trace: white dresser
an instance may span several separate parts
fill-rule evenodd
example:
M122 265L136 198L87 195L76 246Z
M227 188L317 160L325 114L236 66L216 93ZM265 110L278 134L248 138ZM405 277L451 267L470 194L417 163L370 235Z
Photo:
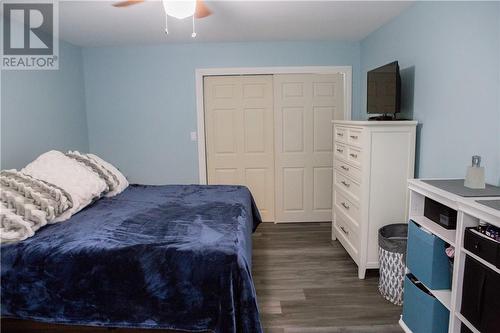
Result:
M378 268L378 230L381 226L394 223L406 223L408 218L408 197L407 180L414 177L416 121L333 121L334 144L333 179L333 212L332 240L338 239L358 266L358 278L363 279L367 269Z

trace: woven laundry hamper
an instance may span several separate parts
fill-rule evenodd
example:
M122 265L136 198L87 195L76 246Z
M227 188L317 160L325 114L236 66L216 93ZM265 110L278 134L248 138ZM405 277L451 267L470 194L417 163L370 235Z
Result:
M403 289L405 273L405 262L407 242L408 224L391 224L380 228L378 233L380 274L379 283L379 291L384 298L393 303L400 306L403 304Z

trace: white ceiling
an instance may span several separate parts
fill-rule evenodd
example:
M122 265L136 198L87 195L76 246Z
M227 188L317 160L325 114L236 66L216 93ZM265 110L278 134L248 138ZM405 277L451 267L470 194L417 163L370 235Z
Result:
M195 39L191 38L192 23L190 19L178 20L173 18L169 19L169 35L164 34L164 13L160 1L151 0L126 8L114 8L111 1L65 1L59 3L59 12L60 38L80 46L94 46L180 42L233 42L266 41L323 40L359 41L400 13L412 3L411 1L207 1L208 7L212 9L214 15L196 21L196 28L198 35Z

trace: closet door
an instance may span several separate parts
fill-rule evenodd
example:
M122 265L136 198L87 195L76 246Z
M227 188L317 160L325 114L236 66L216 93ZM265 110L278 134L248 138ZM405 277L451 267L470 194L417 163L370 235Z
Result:
M273 81L272 75L255 75L253 76L213 76L204 78L204 96L208 184L234 184L247 186L251 191L264 221L274 221L274 176Z
M331 221L332 197L333 178L332 173L333 148L332 125L331 121L344 119L343 84L341 74L324 75L308 74L287 74L274 76L275 130L275 171L276 193L276 222L300 222Z

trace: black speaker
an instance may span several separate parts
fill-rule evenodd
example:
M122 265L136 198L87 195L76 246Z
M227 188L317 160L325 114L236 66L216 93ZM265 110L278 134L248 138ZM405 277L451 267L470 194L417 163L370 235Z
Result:
M424 216L437 223L447 229L456 229L457 211L447 206L433 200L427 197L426 196L424 203Z

